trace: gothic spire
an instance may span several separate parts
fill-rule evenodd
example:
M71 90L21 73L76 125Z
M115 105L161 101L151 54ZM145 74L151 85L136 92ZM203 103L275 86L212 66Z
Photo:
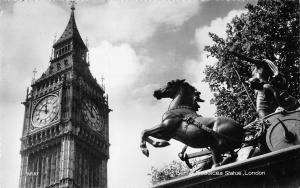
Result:
M59 39L57 40L53 46L54 48L60 44L65 42L66 41L70 39L75 40L84 48L87 49L87 48L82 39L77 28L74 13L75 7L75 3L73 0L71 3L71 13L69 21L63 33Z

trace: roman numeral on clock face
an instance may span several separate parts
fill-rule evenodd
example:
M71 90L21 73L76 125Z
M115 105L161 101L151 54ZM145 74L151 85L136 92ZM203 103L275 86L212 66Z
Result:
M103 126L101 123L102 122L101 119L103 119L103 118L97 106L90 100L83 100L82 109L83 120L85 121L87 125L91 127L93 129L97 131L99 131L101 130Z
M58 97L57 95L49 95L39 101L35 107L33 111L32 119L32 123L34 127L41 127L46 125L50 123L56 116L59 110Z

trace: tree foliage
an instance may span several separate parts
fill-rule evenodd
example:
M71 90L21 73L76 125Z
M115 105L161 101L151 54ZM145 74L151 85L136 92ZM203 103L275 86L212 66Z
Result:
M159 168L152 167L151 170L151 182L152 184L156 184L165 181L170 180L176 177L186 176L186 175L190 174L192 170L188 168L186 164L182 162L178 161L171 161L173 162L169 164L159 169ZM193 159L192 163L194 166L197 162L198 161L194 160Z
M190 170L184 163L176 161L171 161L173 162L169 164L160 169L158 169L154 167L151 168L151 178L152 176L151 183L154 184L159 183L167 180L174 179L172 178L188 175L190 172Z
M280 0L272 1L258 0L257 6L249 4L246 6L247 12L236 17L227 25L226 32L227 36L225 40L212 33L209 34L214 42L212 46L206 46L205 50L209 52L210 56L215 57L218 61L215 65L207 66L205 72L205 81L209 83L211 89L214 93L214 99L211 101L217 106L217 115L221 115L230 117L245 125L255 119L256 115L255 109L253 109L252 105L234 70L234 66L241 77L243 83L251 77L251 66L248 62L242 61L230 55L227 51L234 46L236 47L236 52L240 53L252 58L259 59L267 58L275 62L281 72L286 76L288 83L288 89L290 94L296 97L300 98L300 86L299 79L300 75L299 58L300 58L299 37L300 30L299 23L299 0ZM246 84L247 89L250 93L253 102L255 100L254 93Z

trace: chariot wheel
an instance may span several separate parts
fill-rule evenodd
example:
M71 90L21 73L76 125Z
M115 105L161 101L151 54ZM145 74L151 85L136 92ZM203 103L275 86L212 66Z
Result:
M266 138L266 142L268 147L270 151L274 151L296 145L300 145L300 111L296 111L286 114L282 114L278 113L274 114L268 118L267 118L271 125L267 130Z

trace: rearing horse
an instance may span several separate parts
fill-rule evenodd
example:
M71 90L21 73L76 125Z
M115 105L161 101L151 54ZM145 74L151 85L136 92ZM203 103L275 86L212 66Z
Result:
M169 145L168 141L172 138L194 148L203 148L210 147L212 152L214 165L217 166L222 162L222 153L229 152L233 153L233 150L241 146L244 138L244 131L242 126L232 119L224 117L202 117L196 113L199 107L198 102L204 102L200 97L200 93L192 86L183 80L175 80L167 83L166 87L154 91L154 97L158 99L165 98L169 98L173 99L169 106L168 111L164 113L161 123L150 129L147 129L142 132L142 138L140 146L142 153L149 157L149 152L146 145L146 141L155 147L164 147ZM162 140L160 141L156 141L148 137L153 137Z

